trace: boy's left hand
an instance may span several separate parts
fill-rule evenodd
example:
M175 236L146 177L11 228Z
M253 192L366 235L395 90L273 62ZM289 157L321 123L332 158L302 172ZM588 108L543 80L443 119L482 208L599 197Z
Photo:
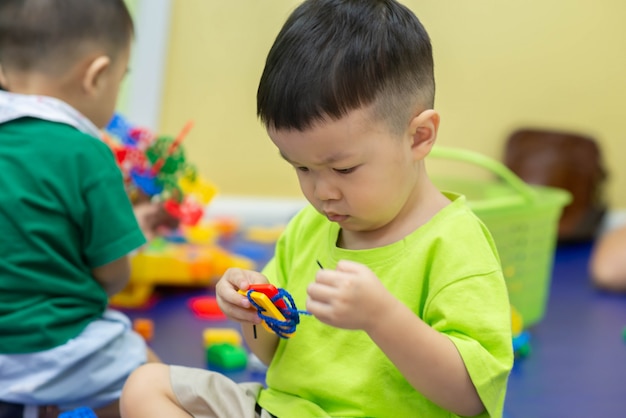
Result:
M394 297L383 285L374 273L364 264L343 260L337 264L336 270L330 270L324 269L317 272L315 280L307 289L308 296L306 304L307 310L321 321L329 325L346 329L358 329L367 330L386 308L390 302L396 301Z

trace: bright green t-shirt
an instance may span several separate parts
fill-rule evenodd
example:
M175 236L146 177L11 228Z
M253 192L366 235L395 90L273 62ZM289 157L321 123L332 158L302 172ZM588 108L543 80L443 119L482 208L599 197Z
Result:
M145 242L124 189L122 176L108 145L67 125L30 118L21 118L0 125L0 353L5 354L37 352L59 346L76 336L105 310L108 300L107 294L91 275L91 270L120 258Z
M307 285L313 280L318 267L316 259L326 268L334 268L340 259L352 260L367 265L380 279L388 290L426 323L452 340L462 356L472 380L487 410L481 417L501 417L508 375L513 361L511 338L509 301L495 246L487 230L466 205L463 196L447 195L453 202L442 210L427 223L400 241L383 247L364 250L346 250L336 246L339 228L309 206L296 215L277 244L275 257L264 270L271 283L290 291L299 309L304 309ZM331 327L310 316L302 316L296 332L290 339L281 340L267 372L267 388L260 393L258 403L277 417L452 417L457 416L440 408L415 390L365 332Z

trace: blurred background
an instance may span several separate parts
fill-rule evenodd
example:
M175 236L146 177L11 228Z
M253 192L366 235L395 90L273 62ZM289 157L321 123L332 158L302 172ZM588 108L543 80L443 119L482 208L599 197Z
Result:
M469 2L445 0L405 0L405 4L415 12L430 34L434 50L437 88L436 107L442 118L438 144L471 149L501 160L505 139L516 129L526 127L570 131L593 137L600 143L609 175L606 194L610 207L618 209L626 207L626 170L622 169L622 156L626 154L626 147L622 99L626 96L626 24L626 2L615 0L584 1L580 0L524 1L476 0ZM138 31L130 77L119 108L132 120L162 133L176 134L189 119L196 123L186 142L189 154L202 173L217 184L223 195L299 196L298 186L289 166L281 160L256 117L256 89L266 55L283 22L299 0L231 0L227 2L200 0L128 0L136 16Z

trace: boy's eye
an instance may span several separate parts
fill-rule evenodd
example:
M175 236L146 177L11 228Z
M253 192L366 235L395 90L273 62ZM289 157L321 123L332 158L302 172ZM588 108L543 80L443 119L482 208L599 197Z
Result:
M297 169L296 170L303 172L307 172L309 171L308 167L299 166L295 168Z
M357 167L349 167L351 168L341 169L334 169L335 172L342 174L347 174L351 173L355 171Z

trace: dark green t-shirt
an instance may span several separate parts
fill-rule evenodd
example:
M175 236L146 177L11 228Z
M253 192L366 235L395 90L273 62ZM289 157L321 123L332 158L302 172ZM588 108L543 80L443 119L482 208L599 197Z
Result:
M105 292L92 276L91 270L120 258L145 242L124 189L122 177L111 152L106 144L67 125L30 118L20 118L0 125L0 354L37 352L59 346L79 334L92 321L100 316L106 307L108 299Z

